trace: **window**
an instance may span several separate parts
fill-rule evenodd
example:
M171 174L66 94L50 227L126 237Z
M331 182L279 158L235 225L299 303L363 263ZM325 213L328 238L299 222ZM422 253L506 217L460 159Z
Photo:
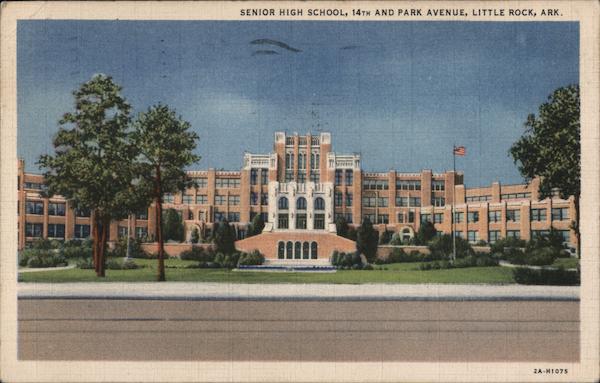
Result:
M389 224L389 215L387 214L378 214L377 217L377 223L380 224Z
M307 215L304 213L299 213L297 214L296 215L296 229L306 229L307 227Z
M531 193L508 193L504 194L501 194L501 198L502 200L507 199L530 199L531 197Z
M325 229L325 215L323 214L315 214L314 217L314 229L318 230L322 230Z
M488 214L488 219L490 223L496 222L500 222L501 220L501 211L489 211Z
M304 153L299 153L298 156L298 165L299 169L306 169L306 154Z
M281 197L278 202L278 209L283 210L287 210L288 208L288 199L285 197Z
M214 212L214 222L221 222L225 220L226 216L226 214L225 213L220 211L217 209L215 209Z
M518 230L507 230L506 234L507 238L513 238L520 239L520 231Z
M254 192L251 192L250 195L250 204L253 205L258 205L258 193Z
M286 152L286 169L292 170L294 167L294 159L293 154L292 152L288 152L287 154Z
M196 203L199 204L204 204L204 205L208 204L208 196L206 195L197 195L196 198Z
M351 207L353 202L353 194L351 193L347 193L346 196L346 205L347 207Z
M262 193L260 194L261 200L261 205L268 205L268 194L266 193Z
M123 226L119 225L118 228L118 237L121 238L126 238L128 234L128 228L127 226Z
M81 208L83 209L76 209L75 212L76 217L90 217L91 214L89 209L85 209Z
M256 185L258 180L258 176L257 169L251 169L250 173L251 185Z
M496 241L500 239L500 231L498 230L490 230L488 234L488 242L491 244L495 243Z
M444 191L445 189L445 181L443 180L434 180L433 182L432 180L431 189L433 191Z
M296 204L296 209L299 210L306 210L307 206L307 203L305 198L303 197L301 197L297 199Z
M79 239L86 238L90 237L90 225L88 225L76 224L74 228L74 237Z
M216 178L216 187L219 188L239 188L240 186L240 179L238 178Z
M65 225L63 224L48 224L48 238L60 238L64 239L65 237Z
M285 246L284 242L279 242L278 245L278 259L284 259L285 257Z
M286 170L285 175L285 182L291 182L293 178L293 172L288 170Z
M546 221L547 214L547 210L544 208L542 209L531 209L531 221Z
M311 259L317 259L318 255L318 246L317 242L312 242L311 245Z
M305 259L309 259L309 256L310 246L308 242L303 242L302 247L302 258Z
M225 195L215 195L215 205L225 205L226 197Z
M383 180L366 179L363 183L363 189L368 190L388 190L389 188L389 184L388 180Z
M353 183L353 170L349 169L346 169L345 176L345 183L347 186L351 186Z
M421 205L421 198L419 197L410 197L409 200L409 206L416 207L422 206Z
M207 183L208 185L207 178L196 178L195 181L198 188L207 188Z
M229 195L228 198L228 204L236 206L240 204L240 196L238 195Z
M299 170L298 174L298 178L297 182L300 183L306 183L306 172L303 170Z
M404 223L405 221L405 217L404 213L400 212L399 214L398 212L397 219L398 223Z
M230 222L239 222L240 220L240 213L238 212L229 212L227 215L227 220Z
M165 194L163 197L163 202L168 203L174 203L174 195L172 194Z
M454 222L456 223L460 223L464 222L464 212L455 212L454 215Z
M455 231L454 234L456 238L464 238L464 235L462 231Z
M48 215L55 216L65 216L65 203L52 203L52 202L48 204Z
M44 207L43 202L39 201L27 201L26 204L26 213L28 214L39 215L43 215L44 213Z
M311 155L311 168L314 170L319 169L320 155L319 153L315 152L314 151Z
M375 214L363 214L363 223L364 221L364 220L368 219L371 223L375 223Z
M287 214L281 214L281 212L278 216L278 228L281 229L288 229L289 227L289 215Z
M555 221L568 220L569 218L569 209L567 208L552 208L552 220Z
M467 217L467 221L470 223L474 223L479 222L479 212L468 212Z
M314 210L324 210L325 208L325 202L323 198L319 197L317 197L314 202Z
M147 227L136 227L135 231L135 235L137 239L143 240L147 239L148 235L148 232Z
M365 207L387 207L389 203L389 199L387 197L383 197L367 196L362 199L364 208Z
M520 210L507 210L506 213L506 220L510 222L519 222L520 220Z
M532 239L540 239L549 235L549 230L532 230Z
M430 222L432 221L431 216L431 214L429 214L421 213L420 218L421 216L421 223L424 223L428 221Z
M25 236L28 237L37 238L41 238L43 233L43 224L41 223L26 223L25 226Z
M557 233L561 235L563 240L563 242L570 242L570 231L568 230L557 230Z
M183 195L183 196L182 200L183 204L192 204L193 202L194 196L192 195Z
M493 198L492 197L491 195L484 195L482 196L470 196L466 197L466 202L476 202L489 201Z
M268 170L266 169L262 169L261 172L261 184L266 185L268 184Z
M473 243L477 242L479 237L478 235L478 231L468 231L467 236L468 241L472 243Z
M396 200L396 206L401 207L409 206L408 205L408 197L398 197L397 195Z
M397 180L396 182L396 186L397 190L421 190L421 181L419 180Z
M313 171L310 175L310 181L315 183L319 183L320 182L320 178L319 173Z
M24 184L24 188L27 189L43 190L44 188L43 184L39 183L31 182L25 182Z
M350 212L346 213L345 213L344 217L345 217L347 223L349 223L349 224L353 222L353 220L352 213Z
M408 214L408 223L414 223L415 219L415 212L413 211L409 211Z
M434 196L433 198L432 196L431 204L436 207L440 207L445 206L445 199L444 197L440 197Z
M434 216L434 223L443 223L444 221L444 214L442 213L435 213Z
M342 184L342 170L338 169L336 169L335 172L335 185L338 186Z
M334 204L337 208L338 207L342 206L343 196L344 195L340 192L335 192L334 197Z

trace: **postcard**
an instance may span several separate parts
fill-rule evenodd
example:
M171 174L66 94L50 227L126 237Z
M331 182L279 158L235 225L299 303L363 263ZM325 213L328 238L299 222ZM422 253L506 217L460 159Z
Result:
M393 1L371 2L208 2L7 2L2 5L1 142L1 380L11 382L365 381L590 382L599 380L599 170L598 3L581 1L423 2Z

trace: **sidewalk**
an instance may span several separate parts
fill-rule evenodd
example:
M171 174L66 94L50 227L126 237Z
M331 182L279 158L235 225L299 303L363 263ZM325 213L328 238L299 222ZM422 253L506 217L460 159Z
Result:
M18 298L23 299L103 299L164 300L338 300L356 301L363 300L385 301L390 300L440 300L444 301L511 300L543 300L574 301L579 300L580 286L543 286L503 285L413 284L365 284L355 285L333 284L243 284L175 282L151 283L18 283Z

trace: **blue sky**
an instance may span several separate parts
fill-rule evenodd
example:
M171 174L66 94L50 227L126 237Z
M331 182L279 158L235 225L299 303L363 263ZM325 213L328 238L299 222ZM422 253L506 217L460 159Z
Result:
M334 150L340 153L361 153L365 171L418 171L425 168L440 172L452 168L451 146L456 143L467 147L467 157L457 159L457 168L464 171L467 186L485 185L497 180L505 184L521 182L521 178L507 151L523 132L523 121L558 87L579 82L579 28L577 23L382 22L226 21L18 21L18 155L25 159L27 171L39 171L35 163L40 154L54 151L51 142L62 114L73 109L72 91L96 73L110 74L123 88L123 93L137 113L158 102L166 103L175 109L201 135L197 151L202 158L193 168L240 169L244 150L256 153L271 152L274 131L300 132L331 131ZM294 52L279 46L250 44L256 38L281 41L302 52ZM256 54L266 49L276 54Z

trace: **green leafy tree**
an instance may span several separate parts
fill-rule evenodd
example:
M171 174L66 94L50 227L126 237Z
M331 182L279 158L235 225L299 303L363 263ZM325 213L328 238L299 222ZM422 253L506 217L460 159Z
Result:
M373 227L371 221L366 217L357 231L356 249L359 254L364 254L370 264L375 260L376 256L379 236L377 231Z
M437 231L433 223L429 221L424 221L420 226L418 231L416 235L416 245L426 245L430 241L436 236Z
M336 232L338 236L346 237L347 238L348 236L349 226L346 220L343 216L339 216L335 221L336 228Z
M74 111L65 113L59 123L60 127L52 142L56 152L52 155L42 155L37 163L43 172L48 188L47 195L59 194L65 197L71 206L78 209L91 211L93 248L93 262L97 276L105 277L105 252L110 222L115 219L121 219L139 208L139 201L132 199L133 184L135 176L134 160L136 153L135 146L131 144L129 128L130 118L130 106L121 94L121 87L114 82L110 76L100 74L94 76L73 93L75 100Z
M201 158L193 153L199 136L190 130L191 126L166 105L158 104L139 114L135 123L134 140L140 152L138 160L141 180L138 190L140 194L148 196L155 203L155 224L156 232L155 236L159 246L158 259L158 273L157 278L160 282L165 280L164 255L164 237L162 231L162 195L169 193L174 193L194 185L194 181L187 177L184 168L198 161Z
M195 227L192 231L191 234L191 241L193 244L197 244L200 240L200 236L198 228Z
M519 171L526 181L531 181L535 176L540 178L539 192L541 198L551 197L555 189L563 199L573 195L575 200L576 218L572 225L580 244L579 216L580 184L580 100L578 85L571 85L556 90L548 97L548 101L539 107L538 115L530 114L524 125L525 131L521 138L511 146L509 152L517 165Z
M184 238L184 224L182 218L178 212L178 211L172 208L168 208L164 213L163 224L163 237L165 241L174 240L174 241L183 242Z
M214 234L214 242L216 247L216 251L227 255L235 253L235 245L236 235L234 227L230 225L228 221L224 220L218 224Z
M260 214L256 214L248 228L247 237L251 237L252 236L261 234L265 226L265 222Z

